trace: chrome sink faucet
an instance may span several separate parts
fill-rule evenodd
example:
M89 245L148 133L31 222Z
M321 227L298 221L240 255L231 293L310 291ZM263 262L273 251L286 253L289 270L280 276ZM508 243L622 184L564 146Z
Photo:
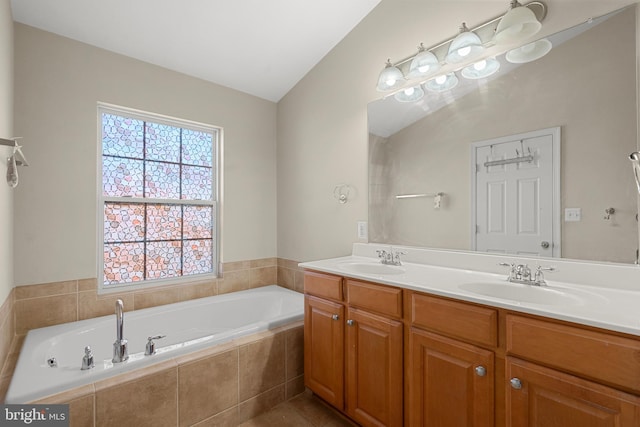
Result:
M543 271L555 271L554 267L543 268L542 266L538 265L533 273L527 264L505 263L501 263L498 265L510 267L510 271L507 280L510 282L530 285L535 286L542 286L546 285L546 281L544 279Z
M400 251L394 251L393 247L389 247L389 251L385 250L376 250L376 252L381 261L381 264L398 266L402 265L401 260L401 256L406 254L406 252Z
M120 363L125 361L129 358L128 351L128 341L123 337L124 321L124 316L123 301L118 298L115 304L116 324L116 340L113 345L113 354L112 363Z

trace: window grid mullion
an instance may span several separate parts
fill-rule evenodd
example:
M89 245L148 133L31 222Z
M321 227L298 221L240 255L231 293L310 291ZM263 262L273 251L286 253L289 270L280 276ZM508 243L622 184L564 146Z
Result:
M147 236L148 228L147 224L148 222L148 203L144 203L144 215L143 256L143 277L144 281L148 280L147 253L147 242L148 234ZM143 199L146 198L146 166L147 162L146 137L146 121L143 121L143 174L142 178L143 190Z

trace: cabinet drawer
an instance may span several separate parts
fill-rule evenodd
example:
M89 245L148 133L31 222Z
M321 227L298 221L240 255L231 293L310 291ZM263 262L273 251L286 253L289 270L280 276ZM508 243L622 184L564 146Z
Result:
M342 277L315 272L307 271L304 274L304 285L305 293L342 302L343 298L343 292Z
M640 392L640 341L591 330L508 314L506 322L506 349L509 354L518 356L613 385Z
M350 306L366 309L377 313L398 318L402 318L402 290L398 288L386 287L354 280L346 279L347 295L347 301Z
M411 319L412 325L425 328L477 343L493 347L497 346L497 310L472 305L419 294L413 292L411 303Z

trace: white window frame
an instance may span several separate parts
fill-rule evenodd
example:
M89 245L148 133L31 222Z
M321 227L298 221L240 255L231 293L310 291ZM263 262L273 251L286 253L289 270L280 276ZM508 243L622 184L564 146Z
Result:
M220 203L222 184L222 167L221 157L222 151L223 129L217 126L162 115L110 104L98 102L97 115L97 231L97 269L98 293L102 294L151 288L162 286L219 278L220 266L221 232L221 214ZM102 113L112 114L150 122L210 133L213 135L213 156L212 169L214 184L212 188L212 200L154 199L150 198L118 197L104 196L103 191L102 160L103 155L102 142ZM110 202L124 202L133 203L212 206L215 225L213 229L213 258L212 262L213 272L159 279L152 279L135 282L104 285L104 204Z

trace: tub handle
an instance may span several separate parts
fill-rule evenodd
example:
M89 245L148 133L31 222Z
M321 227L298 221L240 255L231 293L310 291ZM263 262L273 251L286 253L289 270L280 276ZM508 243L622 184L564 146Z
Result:
M146 345L145 353L145 357L146 356L154 355L156 353L154 340L162 339L163 338L167 336L165 335L156 335L158 336L148 337L148 341Z

